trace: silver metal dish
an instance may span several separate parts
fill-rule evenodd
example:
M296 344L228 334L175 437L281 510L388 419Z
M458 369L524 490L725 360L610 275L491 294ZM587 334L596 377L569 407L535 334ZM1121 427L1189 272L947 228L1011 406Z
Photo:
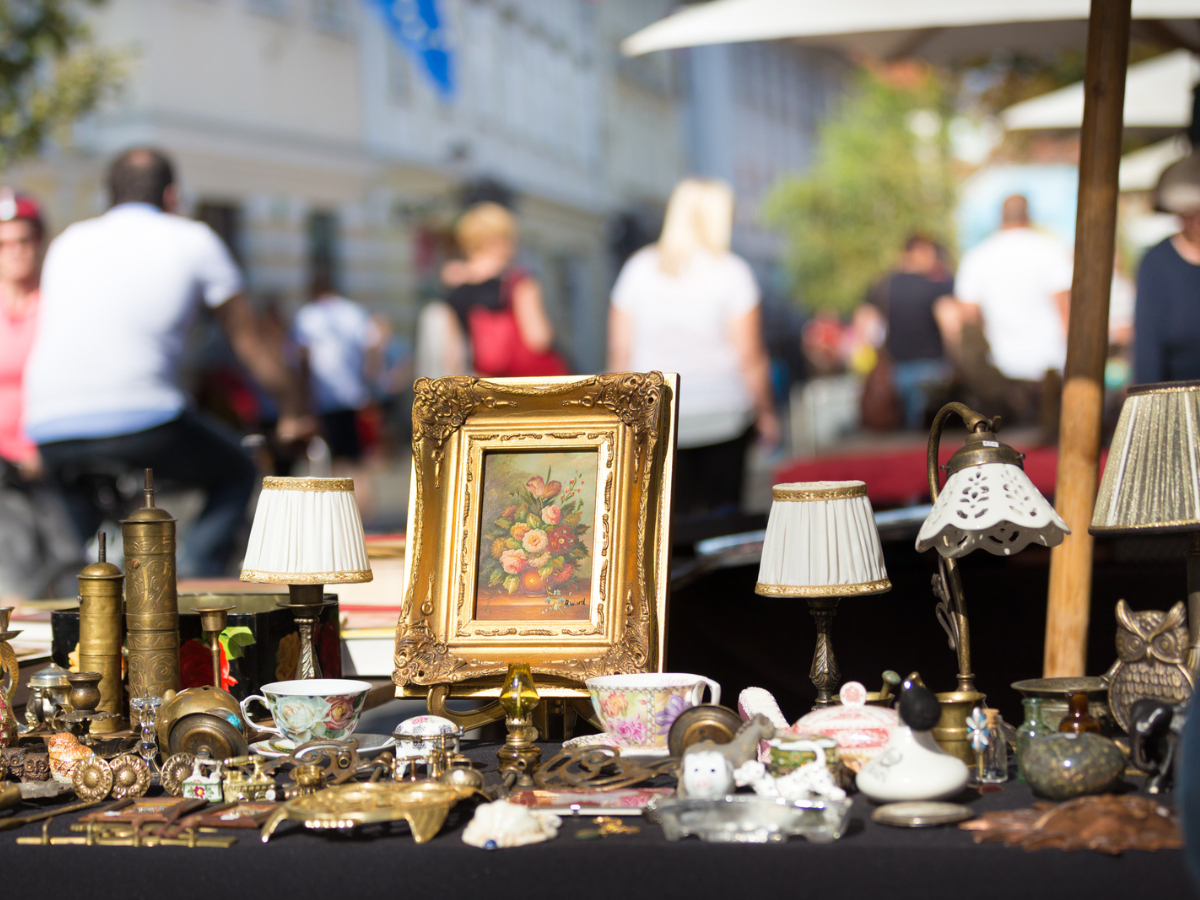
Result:
M749 794L738 794L715 800L684 798L673 798L651 801L643 813L646 818L662 827L666 838L674 842L692 834L709 842L762 843L782 842L792 835L799 835L814 843L831 843L843 834L849 818L851 800L833 801L816 799L792 801Z

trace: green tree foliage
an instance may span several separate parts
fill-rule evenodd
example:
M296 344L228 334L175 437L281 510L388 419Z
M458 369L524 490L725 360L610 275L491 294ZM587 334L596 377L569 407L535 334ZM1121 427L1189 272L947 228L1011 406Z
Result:
M94 47L82 14L85 7L101 5L105 0L0 0L0 170L21 158L37 156L46 139L56 135L112 93L121 79L123 69L121 55Z
M870 286L895 262L906 237L916 230L948 243L953 233L954 184L951 169L947 125L952 114L950 89L931 74L898 85L867 70L820 130L815 163L803 175L780 180L770 192L766 205L767 220L785 234L784 263L793 280L796 299L807 308L849 312L863 301Z

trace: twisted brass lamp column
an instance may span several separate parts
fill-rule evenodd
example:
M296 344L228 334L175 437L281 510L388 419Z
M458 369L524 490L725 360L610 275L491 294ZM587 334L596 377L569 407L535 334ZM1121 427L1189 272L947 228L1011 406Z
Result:
M324 584L289 584L289 599L278 601L277 605L292 612L298 628L300 644L296 669L293 678L298 680L307 679L319 679L323 676L316 650L314 638L319 619L326 607L334 605L333 599L324 599Z
M79 574L79 671L100 673L100 701L97 708L102 712L110 713L115 717L95 720L91 724L91 732L98 734L112 733L122 728L123 691L122 670L122 624L124 576L116 566L106 560L106 535L102 530L98 536L99 543L98 562L87 565Z
M166 511L155 506L152 469L145 469L145 505L122 522L126 568L126 618L130 696L162 696L169 690L179 691L180 685L179 636L176 571L176 520Z

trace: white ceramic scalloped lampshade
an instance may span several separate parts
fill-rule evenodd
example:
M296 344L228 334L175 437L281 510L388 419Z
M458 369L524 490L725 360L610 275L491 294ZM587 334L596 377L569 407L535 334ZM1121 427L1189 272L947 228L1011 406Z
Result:
M881 593L892 588L884 564L882 548L864 483L860 481L779 484L774 487L756 592L765 596L824 597Z
M1012 555L1033 542L1049 547L1059 544L1070 529L1018 465L995 462L963 468L950 476L918 534L916 548L920 553L934 546L942 557L958 558L980 548L997 555Z
M325 584L367 582L373 578L366 552L362 522L354 497L352 478L296 478L266 477L263 484L241 573L241 581L286 584Z

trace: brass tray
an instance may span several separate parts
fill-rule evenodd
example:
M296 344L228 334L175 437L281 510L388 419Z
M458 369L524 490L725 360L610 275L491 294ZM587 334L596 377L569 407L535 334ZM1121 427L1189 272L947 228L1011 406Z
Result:
M436 782L419 781L415 782L371 782L336 785L316 793L290 800L273 813L263 826L260 839L266 843L280 824L287 820L302 822L309 829L340 829L404 819L408 823L416 843L424 843L436 835L441 828L451 808L462 798L475 792L469 789L459 789Z

